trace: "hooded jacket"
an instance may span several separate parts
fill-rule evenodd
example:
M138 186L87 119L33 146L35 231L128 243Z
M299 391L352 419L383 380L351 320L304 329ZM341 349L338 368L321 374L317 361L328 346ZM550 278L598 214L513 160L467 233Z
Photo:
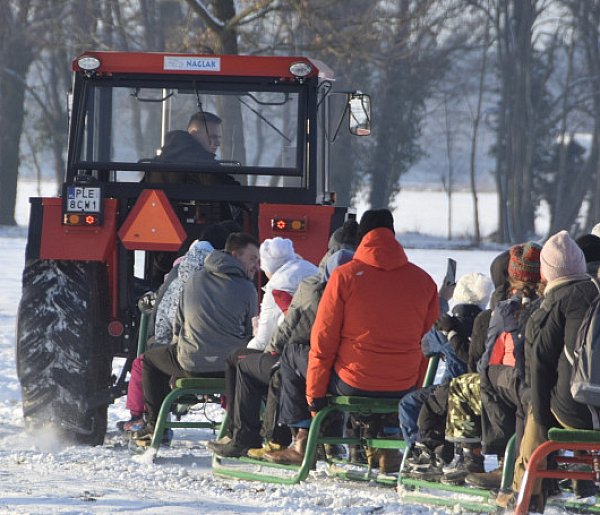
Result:
M352 261L337 268L332 274L323 295L311 333L311 345L307 375L307 397L309 402L326 394L332 370L348 385L367 391L398 391L407 390L417 385L422 363L421 339L439 317L439 305L436 285L430 276L420 268L409 262L404 251L392 231L386 228L377 228L368 232L361 242Z
M318 268L311 263L303 259L297 257L288 261L277 269L268 282L265 288L265 292L261 303L258 327L255 335L249 343L248 348L259 350L264 350L275 332L279 323L283 320L283 311L277 302L275 296L279 292L286 292L288 299L288 305L302 280L310 276L318 274Z
M161 345L167 345L172 343L173 337L173 322L177 312L179 301L183 287L193 273L202 269L206 257L214 250L211 244L206 241L200 241L190 248L177 268L177 277L170 283L160 301L157 308L155 326L155 343Z
M191 276L184 286L177 313L174 326L179 364L187 371L196 373L224 371L225 367L225 359L230 352L247 343L252 333L251 319L257 314L257 294L255 286L247 277L241 263L234 257L224 251L214 250L204 261L204 268Z

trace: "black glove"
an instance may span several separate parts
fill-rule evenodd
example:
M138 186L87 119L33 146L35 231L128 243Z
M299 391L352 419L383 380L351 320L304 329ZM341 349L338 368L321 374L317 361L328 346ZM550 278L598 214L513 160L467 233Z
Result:
M314 398L309 406L309 410L312 412L317 412L325 408L328 404L327 398L325 397L321 397L317 398Z
M450 333L448 332L454 331L458 332L460 329L460 323L458 319L448 314L444 314L435 324L436 329L445 333Z

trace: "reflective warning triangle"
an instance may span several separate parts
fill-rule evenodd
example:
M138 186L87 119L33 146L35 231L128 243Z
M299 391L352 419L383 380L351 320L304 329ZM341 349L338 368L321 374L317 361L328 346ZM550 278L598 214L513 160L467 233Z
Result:
M143 191L118 232L119 237L127 250L178 251L186 238L186 233L174 211L165 193L161 190L152 190L148 189Z

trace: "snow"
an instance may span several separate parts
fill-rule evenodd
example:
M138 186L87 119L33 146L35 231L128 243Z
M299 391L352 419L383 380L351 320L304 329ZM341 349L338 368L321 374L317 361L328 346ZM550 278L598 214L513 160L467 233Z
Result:
M0 427L0 514L43 514L132 513L155 514L211 513L220 514L247 513L276 513L285 514L342 513L346 514L391 513L416 514L445 513L444 509L403 503L394 489L339 481L327 477L322 469L317 469L305 483L293 486L282 486L217 478L212 475L210 454L201 442L214 437L210 430L177 429L171 448L161 448L155 463L130 453L123 438L115 429L116 420L129 418L122 398L109 408L109 428L104 447L64 447L50 434L41 434L34 438L23 430L20 390L16 374L14 353L16 315L26 239L27 195L36 195L34 183L21 183L19 189L17 220L22 227L0 229L0 262L2 294L0 298L0 417L3 421ZM491 260L499 250L420 248L407 248L409 259L427 270L439 284L444 274L447 256L458 261L458 276L473 271L488 273ZM395 215L400 242L412 236L402 232L416 230L442 236L446 233L437 217L443 209L433 209L440 198L414 192L405 194L407 202L430 208ZM420 237L422 247L440 245L440 239ZM458 233L467 231L468 216L462 220L456 216ZM52 187L42 184L44 194L52 194ZM212 406L208 414L217 417L218 408ZM494 210L493 202L487 201L488 209ZM203 417L202 412L192 416Z

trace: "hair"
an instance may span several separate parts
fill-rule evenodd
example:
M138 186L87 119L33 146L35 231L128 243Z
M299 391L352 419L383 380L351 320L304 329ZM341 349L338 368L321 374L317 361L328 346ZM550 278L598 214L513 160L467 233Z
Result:
M343 245L348 245L354 248L358 245L358 230L359 226L358 222L354 219L350 219L345 222L342 227L340 238L340 243Z
M249 245L253 245L259 248L260 244L256 238L250 234L243 232L234 232L229 235L226 241L224 250L230 253L236 251L240 251L244 249Z
M509 286L508 290L515 290L521 293L521 296L525 299L534 300L543 294L544 287L543 283L527 282L514 278L509 276L508 281Z
M207 123L222 124L222 119L216 115L210 112L204 111L200 111L195 113L191 116L187 126L188 130L192 127L203 127Z

